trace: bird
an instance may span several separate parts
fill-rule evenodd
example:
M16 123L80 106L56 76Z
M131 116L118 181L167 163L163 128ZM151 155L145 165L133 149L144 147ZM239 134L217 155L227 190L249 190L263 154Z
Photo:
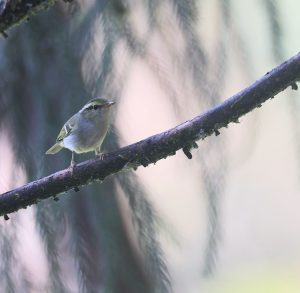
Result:
M74 153L80 154L94 151L96 156L98 156L103 159L103 155L101 152L101 146L106 136L110 124L111 106L115 104L115 101L100 97L101 98L94 98L87 103L64 124L57 137L56 142L53 146L46 151L46 155L58 153L62 148L66 148L72 152L70 167L73 170L76 165L74 158Z

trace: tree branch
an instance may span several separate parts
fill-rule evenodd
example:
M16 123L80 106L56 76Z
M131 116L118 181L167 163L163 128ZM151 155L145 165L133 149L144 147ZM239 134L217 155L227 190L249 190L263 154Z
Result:
M0 15L0 32L3 36L7 37L6 31L14 26L19 24L28 19L32 16L43 10L47 9L54 4L58 0L8 0L10 1L4 0L2 4L1 10L4 9ZM6 7L3 3L7 3Z
M278 94L289 86L293 89L297 89L296 81L300 79L300 53L298 54L266 74L260 79L248 87L223 102L219 105L202 114L171 129L115 151L106 154L103 160L99 159L88 160L76 166L72 174L69 169L63 170L38 180L29 183L21 187L0 195L0 215L5 215L36 203L41 200L52 196L55 198L59 194L67 191L73 189L77 190L79 186L90 184L97 181L102 181L108 176L129 168L135 168L141 165L145 167L150 164L172 155L175 155L178 150L182 149L188 158L192 158L191 149L197 147L196 141L204 138L213 134L220 135L219 131L222 127L226 127L231 122L237 123L240 117L257 107L261 107L262 103Z

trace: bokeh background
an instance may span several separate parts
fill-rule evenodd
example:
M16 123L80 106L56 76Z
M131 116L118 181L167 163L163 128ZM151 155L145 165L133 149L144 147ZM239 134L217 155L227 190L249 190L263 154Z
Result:
M299 93L288 89L277 97L241 119L241 123L222 129L221 135L202 140L190 161L180 151L174 156L145 168L112 176L103 182L61 196L58 202L50 199L11 215L9 221L0 220L0 288L2 292L147 292L264 293L300 293L300 160ZM0 193L68 166L71 153L65 150L55 156L45 156L45 151L52 145L62 124L91 98L103 95L114 97L117 102L111 128L104 147L107 152L172 127L205 111L250 84L278 64L298 52L300 45L300 2L296 0L129 0L74 0L71 4L60 1L51 8L8 32L10 37L0 40ZM77 157L82 161L94 155L88 154Z

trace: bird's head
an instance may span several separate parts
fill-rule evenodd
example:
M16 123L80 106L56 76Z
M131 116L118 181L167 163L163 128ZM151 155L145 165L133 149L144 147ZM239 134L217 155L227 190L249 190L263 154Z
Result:
M79 112L81 114L86 118L91 119L96 118L94 117L99 117L99 115L104 115L109 112L111 106L115 104L115 102L114 101L102 98L95 98L91 100L85 105L83 107Z

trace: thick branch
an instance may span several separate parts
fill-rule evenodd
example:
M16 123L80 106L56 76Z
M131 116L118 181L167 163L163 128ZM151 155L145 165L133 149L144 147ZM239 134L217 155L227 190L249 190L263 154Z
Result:
M0 32L6 37L6 31L10 28L16 25L21 23L25 20L29 19L32 16L38 13L39 11L44 10L53 5L57 0L11 0L6 2L7 4L4 10L0 16Z
M107 154L103 160L99 159L95 159L83 162L74 168L73 175L68 169L60 171L51 175L27 184L21 187L5 193L0 196L0 215L4 215L36 203L43 199L56 196L71 189L76 189L80 186L89 184L98 181L102 181L108 176L134 166L136 167L142 165L145 167L162 159L175 154L178 150L182 149L189 159L192 157L190 150L196 146L195 141L202 139L214 133L218 136L220 128L225 127L231 122L237 122L240 117L257 107L261 107L262 103L271 98L291 85L293 89L297 89L296 81L300 78L300 53L289 60L280 65L251 85L207 112L181 124L176 127L162 133L153 136L113 152Z

